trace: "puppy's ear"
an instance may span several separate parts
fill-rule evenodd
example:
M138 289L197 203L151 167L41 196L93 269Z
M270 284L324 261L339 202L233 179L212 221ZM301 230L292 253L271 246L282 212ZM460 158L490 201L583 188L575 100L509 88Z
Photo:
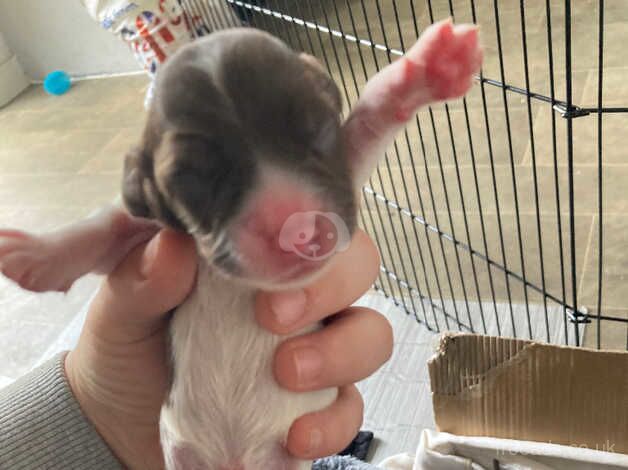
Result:
M198 134L174 131L166 131L163 136L160 143L154 154L154 181L159 193L170 202L170 206L178 218L184 222L188 229L209 231L211 227L211 216L206 221L205 216L214 215L222 209L215 204L219 196L216 189L219 185L220 171L211 166L217 152L205 138Z
M334 110L336 110L339 115L342 111L342 98L338 87L318 59L311 55L304 53L300 53L299 58L303 61L306 66L306 79L308 79L312 82L314 89L327 99L326 100Z
M146 172L141 170L142 156L140 149L134 148L125 156L122 190L123 200L126 207L133 216L148 218L153 218L151 212L146 202L143 186Z
M152 158L148 158L143 149L135 148L128 153L125 158L122 190L123 202L131 214L138 217L156 219L175 229L184 229L183 225L167 206L155 183Z

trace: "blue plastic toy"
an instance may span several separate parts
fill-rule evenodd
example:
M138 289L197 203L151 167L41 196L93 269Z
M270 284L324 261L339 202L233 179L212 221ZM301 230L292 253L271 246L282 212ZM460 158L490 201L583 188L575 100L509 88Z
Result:
M47 75L44 81L44 88L47 93L54 95L62 95L68 91L71 86L71 81L70 77L65 71L57 70Z

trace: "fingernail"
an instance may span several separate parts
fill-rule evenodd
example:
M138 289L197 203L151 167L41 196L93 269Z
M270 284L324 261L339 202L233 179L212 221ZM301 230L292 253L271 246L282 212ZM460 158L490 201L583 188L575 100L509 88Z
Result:
M149 277L153 267L157 254L161 237L159 234L152 238L144 250L140 263L140 274L145 278Z
M294 363L296 371L298 383L303 386L312 383L319 375L323 365L323 361L319 352L313 348L309 347L305 347L296 350L293 352L294 356Z
M313 428L310 432L308 450L308 455L316 455L321 447L323 442L323 435L322 431L318 428Z
M270 306L272 311L275 316L276 320L280 325L287 326L293 324L305 314L306 296L304 290L296 290L296 291L276 293L270 295Z

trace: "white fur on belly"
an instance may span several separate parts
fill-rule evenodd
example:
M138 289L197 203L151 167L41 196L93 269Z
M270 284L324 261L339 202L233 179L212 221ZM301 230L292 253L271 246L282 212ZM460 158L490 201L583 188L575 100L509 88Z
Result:
M275 462L292 423L298 416L326 407L334 401L337 395L336 388L310 393L294 393L278 387L272 372L272 362L277 345L284 339L261 328L254 319L253 306L254 290L235 281L225 279L201 261L195 290L176 311L171 324L172 355L174 362L173 382L169 397L161 412L162 441L168 468L177 470L185 468L176 462L177 456L176 448L184 447L195 455L195 459L211 470L238 463L245 469L269 468L265 464Z

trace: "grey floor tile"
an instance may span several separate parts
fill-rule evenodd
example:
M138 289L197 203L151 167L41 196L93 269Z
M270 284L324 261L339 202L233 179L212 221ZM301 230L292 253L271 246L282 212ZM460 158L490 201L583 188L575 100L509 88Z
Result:
M451 165L442 169L436 166L426 168L406 166L400 168L382 166L371 179L373 189L382 196L398 203L404 209L411 208L412 212L434 223L434 212L448 212L448 206L452 213L463 213L463 201L465 210L470 216L480 214L480 203L483 214L496 214L498 205L501 214L515 215L517 206L520 214L532 215L536 213L535 180L531 166L514 166L514 185L512 167L505 165L498 166L493 169L489 166L478 166L473 172L473 167L467 165L457 168ZM592 215L598 213L598 169L593 166L577 166L574 171L573 195L576 215ZM605 167L603 173L603 190L604 212L610 214L624 214L628 209L628 201L625 195L625 183L628 176L628 167L622 165ZM539 212L544 216L557 217L556 191L554 166L537 166L536 178ZM567 223L569 210L569 172L567 166L561 165L558 169L558 192L563 224ZM517 190L517 204L515 204L515 186Z
M0 308L14 313L13 318L8 318L4 315L0 316L0 337L3 347L0 351L0 374L13 379L18 378L40 362L42 357L57 338L63 332L67 325L91 297L96 286L78 285L74 288L73 301L46 299L42 301L36 293L24 298L19 309L15 307L16 298L8 306L0 300Z
M602 271L603 275L602 290L602 311L608 308L613 309L624 309L628 311L627 304L626 287L628 283L628 251L626 247L628 243L628 216L623 215L608 215L604 217L603 232ZM593 311L597 311L598 291L598 272L599 250L598 219L596 218L590 244L588 248L587 260L585 272L580 284L580 296L581 302Z
M67 294L57 293L37 294L24 291L4 278L0 279L0 342L3 346L0 350L0 375L14 379L27 372L40 361L42 356L75 316L77 315L96 289L100 281L97 276L89 276L78 281Z
M124 158L128 152L139 144L141 137L141 128L129 127L116 132L113 138L97 152L87 161L81 167L79 173L83 174L100 173L108 173L113 172L121 175L124 163Z
M478 254L471 257L467 249L460 247L456 250L451 240L453 234L457 240L468 246L464 221L460 214L451 215L455 231L450 230L447 214L438 213L443 235L439 235L418 222L412 222L408 216L399 214L392 209L389 216L380 203L379 213L371 203L371 212L365 212L366 226L380 241L383 265L429 298L463 299L465 292L468 300L478 300L478 289L480 300L491 301L494 292L496 301L502 302L511 299L517 302L525 300L522 278L523 274L516 218L512 215L504 215L500 218L501 230L495 215L484 217L484 232L479 217L467 218L470 237L470 247ZM558 298L562 297L562 273L565 277L567 298L571 298L571 264L569 254L569 227L563 227L563 263L561 267L558 234L555 219L550 216L541 216L542 245L539 249L536 216L523 214L520 218L521 238L526 278L527 282L538 288L542 288L541 263L541 249L543 253L543 272L545 276L546 290ZM583 277L586 250L591 234L592 216L577 216L576 221L576 244L578 248L576 262L576 278L579 283ZM493 264L506 265L515 276L509 276L507 286L505 272L494 265L488 266L485 257L486 253ZM400 296L400 288L393 283L393 290ZM527 288L530 301L535 289ZM485 239L488 252L484 248ZM476 288L475 279L479 282ZM502 237L504 249L502 253Z
M93 209L101 206L113 200L119 193L120 182L117 174L70 175L43 175L39 176L13 175L0 175L0 208L6 207L10 208L17 204L30 208L62 208L70 206L78 206L89 207Z
M10 227L22 230L34 232L46 232L81 219L89 215L95 208L88 205L82 205L59 207L27 207L20 204L20 199L16 197L14 205L0 208L0 227L6 228Z
M3 345L2 352L0 352L0 361L2 364L2 374L11 377L16 378L29 371L40 355L43 354L48 346L61 331L60 326L47 323L30 321L26 319L22 321L5 321L0 331L0 341Z
M625 78L628 74L628 62L621 67L617 68L609 68L605 67L603 77L602 86L603 90L602 103L603 107L626 107L628 104L628 85ZM590 76L585 91L583 99L584 104L588 107L597 107L598 101L598 76L597 69L590 72Z
M26 111L49 112L59 103L59 98L48 94L44 91L43 86L32 85L28 88L17 97L1 109L3 114L6 113L14 113Z
M60 97L51 97L43 92L40 85L31 87L0 112L0 226L38 232L49 231L83 218L112 201L119 194L121 165L125 150L138 135L144 120L143 97L146 86L146 76L77 82L67 94ZM34 294L23 291L5 279L0 279L0 373L5 383L28 371L42 356L81 310L100 282L98 277L90 276L77 282L68 294Z
M554 157L554 142L556 146L556 150L559 162L567 162L567 135L566 120L556 115L556 137L555 141L552 132L552 115L548 110L537 114L535 121L535 136L534 142L538 164L552 166ZM602 117L602 161L604 165L628 165L628 154L623 143L624 132L628 125L628 118L626 114L607 113ZM598 117L594 114L573 119L573 155L575 164L598 166ZM524 162L531 163L531 146L529 146Z
M605 309L603 313L607 316L624 320L620 321L603 320L599 323L594 319L587 327L584 339L583 346L591 348L596 348L614 350L628 350L628 311L625 309ZM599 344L598 341L598 330L599 332Z
M61 135L51 136L45 132L36 132L14 133L15 141L10 145L0 147L0 172L5 175L12 174L25 174L74 173L79 170L87 159L101 151L116 136L117 130L67 130ZM21 139L22 145L18 144Z

